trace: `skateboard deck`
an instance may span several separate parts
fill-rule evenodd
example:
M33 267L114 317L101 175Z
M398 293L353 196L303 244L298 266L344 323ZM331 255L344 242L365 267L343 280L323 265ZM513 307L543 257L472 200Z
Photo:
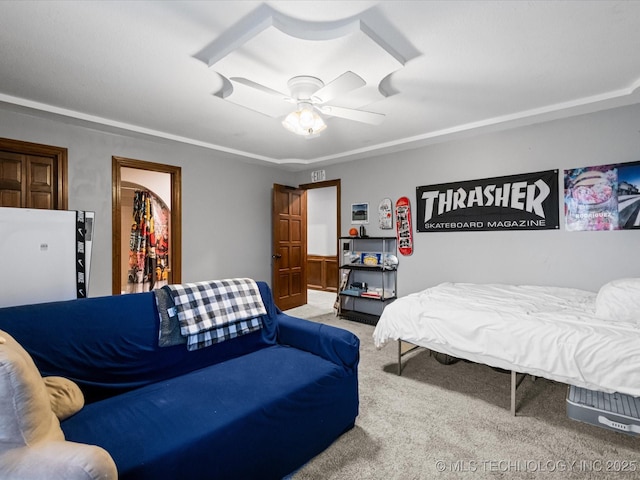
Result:
M343 273L341 283L339 287L335 302L333 307L335 311L335 315L338 316L341 314L342 306L341 298L340 297L340 293L347 288L349 278L351 273L350 271L347 273Z
M413 254L413 241L411 219L411 215L410 202L408 197L400 197L396 203L396 228L398 244L398 249L401 254L407 256Z
M379 215L379 225L380 229L392 229L393 227L392 222L393 216L392 212L393 206L391 199L385 198L380 202L378 211Z

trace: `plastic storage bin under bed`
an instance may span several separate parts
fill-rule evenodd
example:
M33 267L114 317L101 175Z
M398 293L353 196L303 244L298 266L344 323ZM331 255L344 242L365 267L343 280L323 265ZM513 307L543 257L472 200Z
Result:
M640 398L618 393L604 393L570 385L567 395L567 415L571 419L636 436L640 434Z

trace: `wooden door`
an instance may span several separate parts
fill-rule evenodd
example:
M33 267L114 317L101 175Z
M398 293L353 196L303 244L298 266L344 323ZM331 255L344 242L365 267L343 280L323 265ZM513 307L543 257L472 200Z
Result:
M22 155L2 151L0 154L0 207L14 207L19 208L25 206L23 203L26 198L26 182L23 182L24 175L23 168Z
M0 207L30 208L39 209L66 209L66 149L6 139L0 139Z
M273 233L272 264L272 287L275 303L282 310L286 310L307 304L307 278L306 271L307 243L306 190L274 184L272 206L272 229Z

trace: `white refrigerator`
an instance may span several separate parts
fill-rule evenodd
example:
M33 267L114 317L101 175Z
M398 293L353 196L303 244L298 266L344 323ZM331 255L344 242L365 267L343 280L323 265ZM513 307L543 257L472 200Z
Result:
M20 305L88 297L88 292L94 212L32 209L0 207L0 307Z

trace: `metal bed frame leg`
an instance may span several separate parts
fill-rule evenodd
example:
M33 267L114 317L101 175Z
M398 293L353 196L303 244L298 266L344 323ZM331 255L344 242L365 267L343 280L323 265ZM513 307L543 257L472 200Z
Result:
M403 341L399 339L398 342L398 369L397 373L400 377L402 373L402 357L408 354L417 349L421 348L423 348L416 345L414 345L406 351L403 354L402 347L402 343ZM405 342L408 343L410 342Z
M510 409L512 416L516 416L516 390L524 380L527 374L523 374L519 380L517 377L517 372L511 369L511 382L510 405ZM404 354L402 351L402 340L398 340L398 364L397 375L400 376L402 375L402 357L415 349L421 347L415 346L411 348L406 352ZM531 378L535 380L535 376Z
M511 373L511 412L512 416L516 416L516 396L517 380L517 376L516 372L512 370Z
M511 373L511 414L516 417L516 390L520 385L526 376L526 374L522 374L521 378L518 381L517 376L517 372L512 370Z

